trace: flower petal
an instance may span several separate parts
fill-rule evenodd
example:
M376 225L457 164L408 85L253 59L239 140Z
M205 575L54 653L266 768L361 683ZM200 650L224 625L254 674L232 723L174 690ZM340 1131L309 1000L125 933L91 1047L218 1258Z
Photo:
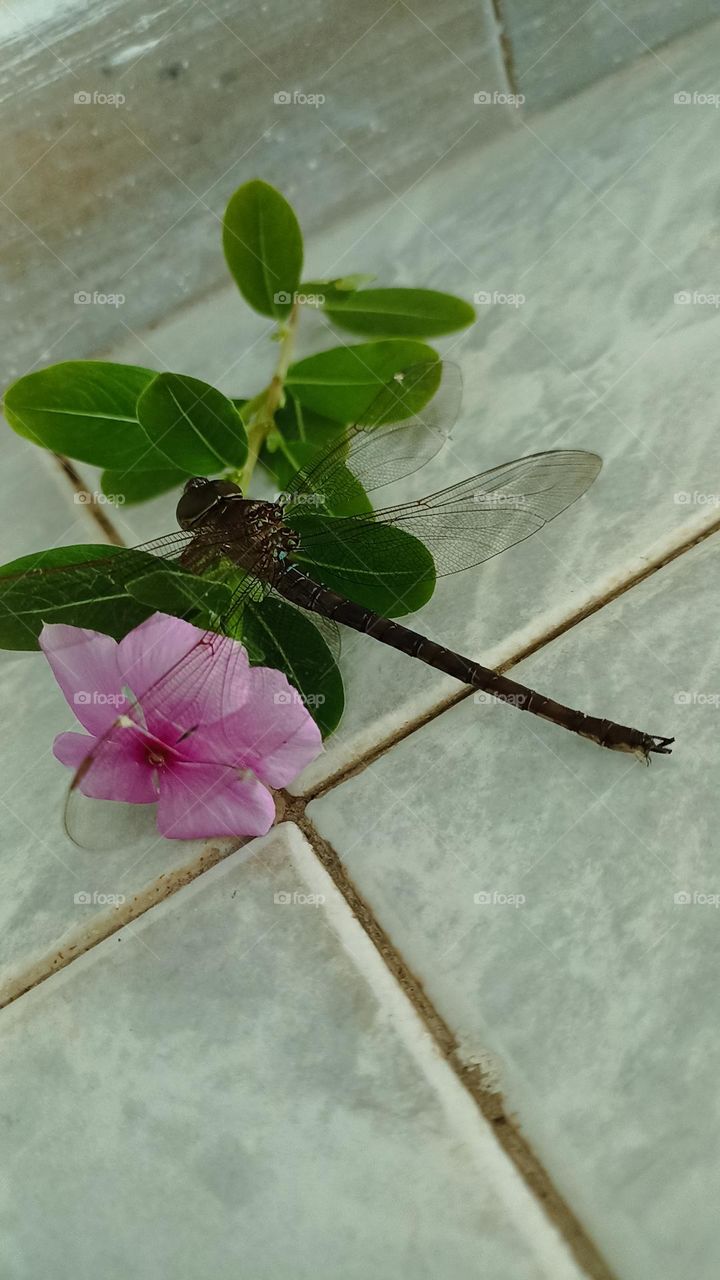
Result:
M87 760L89 764L77 786L83 795L93 798L141 804L155 802L158 797L154 776L155 772L147 757L148 738L139 728L118 726L113 728L100 739L70 732L58 735L53 744L53 753L60 762L76 770Z
M164 837L181 839L208 838L223 836L263 835L269 830L275 820L275 804L268 790L255 778L238 776L237 771L222 765L173 761L161 770L157 820L158 828Z
M253 667L248 672L246 693L242 707L215 723L202 725L178 747L185 758L196 761L212 760L249 768L263 781L274 788L288 785L322 751L322 737L320 731L297 692L280 672L269 668Z
M118 643L110 637L94 631L62 624L45 624L39 638L40 645L67 701L80 723L92 734L100 735L109 727L121 712L122 686L118 666Z
M157 613L120 641L119 664L122 677L139 699L148 729L164 741L174 743L188 731L209 720L215 720L242 703L249 664L246 652L239 642L201 630L184 621Z
M120 642L118 648L118 666L122 681L131 688L138 698L168 672L195 647L205 634L202 630L182 620L157 612L131 631Z
M55 737L52 750L55 757L64 765L75 770L79 768L83 761L89 754L96 743L97 739L88 735L75 732L64 732Z

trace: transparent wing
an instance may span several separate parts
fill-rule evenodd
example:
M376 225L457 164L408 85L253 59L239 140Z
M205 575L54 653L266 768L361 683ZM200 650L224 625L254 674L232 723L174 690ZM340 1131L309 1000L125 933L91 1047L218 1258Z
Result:
M220 557L219 542L209 536L202 547L195 547L192 533L178 531L133 548L120 548L110 545L100 554L89 555L83 560L83 548L67 548L65 563L48 563L48 553L43 552L23 558L23 568L12 572L0 572L0 617L13 619L13 623L26 623L30 638L36 636L40 621L45 619L77 621L80 615L84 626L107 631L114 625L113 634L120 635L139 620L137 613L142 607L125 592L127 584L152 570L153 560L171 562L199 575Z
M358 480L367 493L403 478L425 465L445 444L459 411L462 389L460 369L452 364L434 361L413 366L389 381L382 389L361 421L348 428L322 457L298 472L287 488L286 513L324 509L331 512L356 497ZM426 399L433 392L433 398L418 412L411 411L413 404Z
M419 539L432 554L438 576L455 573L485 561L537 532L575 501L595 479L603 463L597 455L585 451L556 450L514 460L414 502L383 509L368 516L315 518L303 527L298 521L301 537L298 558L310 562L321 557L339 561L348 580L362 580L363 549L372 546L374 553L385 546L397 564L398 546L387 529L401 529Z

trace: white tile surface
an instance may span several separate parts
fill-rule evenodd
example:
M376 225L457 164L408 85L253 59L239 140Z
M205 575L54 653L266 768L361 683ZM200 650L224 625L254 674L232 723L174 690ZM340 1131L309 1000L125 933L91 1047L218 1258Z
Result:
M407 1276L459 1280L485 1275L501 1280L577 1280L580 1275L450 1070L439 1056L369 943L294 828L284 827L263 842L250 862L234 857L0 1014L0 1109L5 1177L0 1187L2 1273L14 1280L148 1277L247 1276L257 1280L371 1280ZM278 905L276 894L299 895L294 904ZM322 908L301 901L309 895L324 895Z
M494 666L716 518L720 477L714 445L720 398L714 371L720 320L713 304L676 305L676 291L712 292L717 256L716 183L720 114L708 106L675 106L672 96L680 83L697 92L714 90L720 32L716 25L673 45L674 79L653 58L602 83L443 170L438 169L399 204L376 184L384 202L309 244L312 274L373 269L382 283L420 284L450 289L470 298L477 291L525 294L523 306L478 306L479 319L470 333L436 344L463 366L465 403L448 455L411 479L407 491L416 495L521 454L564 445L594 449L604 457L604 470L587 497L546 531L476 571L444 581L416 623L429 635ZM366 638L347 635L345 643L346 715L325 756L306 771L301 785L311 788L458 688L453 682ZM260 325L229 290L112 351L116 358L181 368L236 392L259 389L274 357ZM149 537L173 526L174 498L121 514L120 525L129 538ZM306 329L303 351L338 340L318 320Z
M257 174L281 187L307 220L322 225L377 198L375 172L400 193L473 130L473 142L511 127L514 110L501 104L479 113L472 93L507 88L492 6L457 0L439 9L431 0L413 0L412 6L372 0L358 7L344 0L268 1L267 7L242 0L166 0L150 7L142 0L68 0L60 5L8 5L15 22L0 18L0 89L4 140L1 281L14 314L0 353L1 380L22 374L43 348L53 346L46 360L87 356L125 331L151 323L226 278L219 248L219 219L234 188ZM123 295L123 304L75 304L75 293ZM320 105L275 100L276 92L325 96Z
M518 667L517 678L574 706L677 738L673 755L646 768L506 706L464 703L393 749L360 775L309 806L308 813L339 853L352 879L463 1044L468 1059L489 1052L498 1060L508 1107L611 1264L625 1280L671 1280L690 1271L697 1280L713 1280L718 1272L716 1209L719 1195L720 1094L717 1081L720 870L717 857L720 802L717 782L720 691L720 537L714 536ZM496 895L488 904L475 902L475 894Z

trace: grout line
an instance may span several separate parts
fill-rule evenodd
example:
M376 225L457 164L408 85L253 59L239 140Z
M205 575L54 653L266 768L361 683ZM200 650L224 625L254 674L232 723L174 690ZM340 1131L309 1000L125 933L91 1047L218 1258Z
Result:
M566 1244L574 1259L591 1280L615 1280L614 1274L570 1207L508 1112L502 1093L491 1086L481 1066L464 1062L455 1035L426 992L419 978L412 972L347 873L334 847L320 835L306 814L304 800L294 797L286 800L286 808L280 820L293 822L302 833L354 916L427 1029L441 1054L476 1104L523 1180Z
M307 804L364 769L396 744L472 694L469 688L441 702L302 797L276 792L279 810L276 822L291 821L299 828L391 974L427 1028L437 1048L477 1106L522 1179L565 1242L577 1264L591 1280L617 1280L609 1266L508 1111L502 1093L492 1086L481 1066L464 1061L456 1037L348 875L334 847L321 836L305 813ZM80 932L61 949L49 954L0 994L0 1008L5 1007L152 908L235 852L242 843L234 843L227 853L211 845L192 864L161 876L116 912L96 922L91 929ZM703 530L689 537L525 646L497 668L503 673L566 633L719 531L720 517ZM104 513L93 502L91 512L105 536L122 545L118 535ZM76 492L87 492L73 466L60 456L57 460Z
M304 837L391 975L428 1031L440 1053L489 1124L500 1145L586 1275L592 1280L617 1280L593 1242L557 1188L507 1110L502 1094L490 1085L481 1066L463 1061L456 1037L398 951L347 874L334 848L319 834L305 813L306 800L275 792L278 803L277 823L292 822ZM0 992L1 1011L139 918L251 842L234 840L226 851L211 844L193 862L162 875L111 914L95 921L88 929L77 931L66 940L61 948L49 953Z
M232 841L232 847L226 850L212 844L204 848L198 857L189 863L163 874L108 915L95 919L86 927L77 929L65 939L62 946L46 954L22 974L11 980L0 990L0 1010L5 1008L105 940L139 918L159 903L167 899L242 847L247 840Z
M500 674L504 674L606 607L710 537L720 532L720 517L710 525L681 542L620 583L584 605L493 668ZM472 686L463 686L460 691L441 700L419 716L409 721L302 795L306 803L320 798L340 784L361 773L393 747L469 697L475 692Z

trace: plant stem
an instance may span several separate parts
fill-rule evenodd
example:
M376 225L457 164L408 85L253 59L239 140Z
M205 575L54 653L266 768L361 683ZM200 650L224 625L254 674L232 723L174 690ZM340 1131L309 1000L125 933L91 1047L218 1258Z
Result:
M244 467L233 477L246 494L263 444L274 425L274 415L284 402L284 386L292 356L299 316L299 305L295 303L281 333L279 357L274 373L267 387L245 407L250 410L247 426L249 452Z

